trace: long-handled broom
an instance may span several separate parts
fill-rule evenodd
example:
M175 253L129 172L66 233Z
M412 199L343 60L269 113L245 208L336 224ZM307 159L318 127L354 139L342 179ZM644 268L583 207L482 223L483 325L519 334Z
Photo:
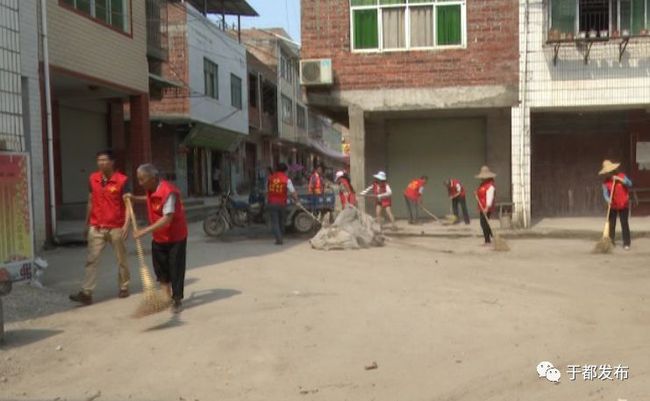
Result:
M611 210L612 200L615 192L616 182L614 181L613 183L607 210L606 220L604 228L602 237L596 244L593 250L593 253L604 254L610 253L613 249L613 244L612 239L609 234L610 229L610 225L609 221Z
M493 242L495 251L503 252L510 251L510 248L506 241L498 233L493 231L489 222L488 215L483 211L478 197L475 193L475 197L478 203L481 215L483 216L489 229L493 234Z
M425 213L431 217L437 222L439 221L439 218L423 206L420 204L419 206Z
M144 298L132 316L138 318L157 313L165 310L169 308L171 304L171 298L167 292L161 289L156 288L155 283L149 272L148 266L146 265L143 247L140 238L135 239L137 253L139 264L139 269L143 290ZM138 230L137 222L131 201L128 197L125 202L130 218L134 232Z

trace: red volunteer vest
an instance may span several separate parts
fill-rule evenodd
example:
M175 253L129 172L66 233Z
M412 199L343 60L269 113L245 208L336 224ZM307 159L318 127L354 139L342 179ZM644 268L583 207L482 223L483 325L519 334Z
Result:
M424 180L420 179L413 179L408 185L404 193L405 196L409 199L415 201L419 200L421 196L420 191L420 190L424 185Z
M387 186L386 182L376 182L374 183L373 184L373 192L375 196L382 194L386 192L386 186ZM383 206L381 207L386 207L391 206L392 202L391 201L391 197L385 197L381 199L377 199L377 204Z
M462 185L459 180L455 179L451 179L448 191L450 197L455 197L459 195L461 197L465 197L466 195L464 187ZM457 191L457 186L460 185L460 191L461 192Z
M356 206L357 202L356 201L356 196L352 189L351 185L347 179L342 176L339 180L341 185L346 189L339 191L339 195L342 206L344 209L348 203L355 206ZM347 191L347 197L345 192Z
M620 182L616 182L615 187L614 193L611 202L611 208L614 210L621 210L625 209L629 207L629 191L628 187L624 185ZM613 180L612 178L609 178L604 181L604 183L611 197L612 192ZM626 177L624 173L619 173L615 175L621 178L621 179L625 179Z
M496 208L496 189L493 178L485 181L481 184L477 190L477 195L481 209L485 209L487 204L487 192L490 187L495 187L494 199L492 205L487 212L493 212Z
M171 223L153 232L153 240L158 243L170 243L182 241L187 238L188 232L186 219L184 209L179 190L172 184L164 180L160 180L158 187L155 192L147 192L147 205L149 221L151 225L163 217L163 206L171 194L175 194L175 211Z
M281 172L276 172L269 177L268 184L268 188L267 195L269 204L279 205L283 205L283 206L287 204L287 197L288 187L287 187L289 179L287 175Z
M315 172L310 176L309 183L309 192L310 194L319 195L322 193L322 180L320 176L317 172Z
M127 182L128 178L124 175L118 172L114 172L112 176L108 179L105 185L102 185L103 174L100 172L96 172L90 175L89 180L90 190L92 195L91 199L90 225L94 227L103 228L122 228L125 222L125 205L123 199L123 189Z

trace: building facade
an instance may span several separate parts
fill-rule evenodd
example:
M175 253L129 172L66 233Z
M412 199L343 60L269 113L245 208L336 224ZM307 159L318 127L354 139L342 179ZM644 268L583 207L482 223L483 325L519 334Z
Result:
M435 185L450 177L458 178L470 188L477 184L473 177L483 164L488 164L498 175L498 202L509 202L511 182L511 131L512 109L518 105L519 42L517 37L519 13L517 2L510 0L476 1L410 1L340 0L332 1L302 0L302 60L331 59L333 84L305 86L309 107L322 111L350 129L349 142L352 181L358 189L368 184L376 170L385 170L393 187L398 192L414 177L426 174ZM444 190L432 190L426 198L425 205L441 215L449 211ZM396 215L403 216L406 212L403 202L395 202Z

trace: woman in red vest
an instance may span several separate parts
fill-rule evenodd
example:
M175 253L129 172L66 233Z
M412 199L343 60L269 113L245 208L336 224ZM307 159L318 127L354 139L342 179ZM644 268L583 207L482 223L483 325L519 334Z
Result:
M631 239L629 225L629 191L632 186L632 181L623 173L618 171L621 163L614 163L609 160L605 160L598 175L606 176L603 185L603 195L608 205L611 200L611 209L609 215L609 235L613 243L615 239L615 232L617 216L620 218L622 231L624 249L629 251L631 244Z
M494 179L497 175L491 171L488 166L483 166L480 171L476 178L482 180L480 185L477 190L476 193L480 215L480 222L486 245L491 243L491 239L493 236L488 220L495 209L496 188Z
M404 192L404 196L409 215L409 224L416 224L419 219L419 208L422 200L422 196L424 188L429 178L425 175L422 175L420 178L412 180L408 185Z
M357 206L356 195L354 189L351 184L349 178L344 171L338 171L335 175L335 180L339 186L339 196L343 210L348 203L353 206Z
M455 219L454 225L460 223L459 216L459 206L462 210L464 221L466 225L470 224L470 220L467 208L466 201L466 193L464 188L460 181L453 178L443 182L443 184L446 188L448 192L448 195L452 202L452 208Z
M372 177L376 178L373 184L360 193L363 197L371 192L376 199L376 218L381 227L382 214L382 210L385 210L388 217L391 222L393 230L397 230L394 217L391 210L392 203L391 199L392 191L390 186L387 181L386 172L380 171Z
M289 193L297 204L298 198L292 182L286 174L288 168L285 163L279 163L274 173L268 178L267 203L271 219L272 231L275 237L275 245L283 245L283 238L286 216L286 210Z
M125 298L129 296L129 289L130 274L128 266L125 240L128 233L129 220L125 210L123 198L124 193L128 192L128 178L123 174L114 170L114 157L112 151L104 150L96 154L98 170L89 176L89 195L86 220L88 253L86 262L84 278L81 291L69 296L69 300L87 305L92 304L92 295L97 283L97 267L100 255L106 244L110 244L115 252L119 267L119 298Z
M138 183L146 190L146 196L133 196L127 193L133 200L146 203L150 225L133 233L135 239L151 233L153 237L152 246L152 256L155 274L162 287L166 289L173 300L173 310L176 314L182 310L182 300L184 296L184 284L186 268L186 250L188 231L185 214L180 192L172 183L159 178L159 171L152 164L143 164L137 168Z

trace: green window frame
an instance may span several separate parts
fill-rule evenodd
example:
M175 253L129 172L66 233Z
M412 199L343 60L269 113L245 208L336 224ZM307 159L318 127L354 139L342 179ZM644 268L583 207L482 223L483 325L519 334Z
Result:
M207 58L204 58L204 94L209 97L215 99L219 99L219 88L218 69L218 65Z
M351 52L375 52L399 50L425 50L449 47L464 47L466 43L466 0L350 0L350 32Z

